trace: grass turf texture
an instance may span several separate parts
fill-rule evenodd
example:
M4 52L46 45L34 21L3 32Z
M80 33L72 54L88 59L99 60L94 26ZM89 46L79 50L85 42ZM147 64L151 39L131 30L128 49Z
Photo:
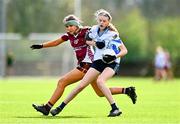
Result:
M115 95L114 97L119 107L122 109L123 113L121 116L113 118L108 118L107 116L111 108L105 98L99 98L94 92L90 86L89 86L76 97L59 115L54 117L50 116L44 116L37 112L32 108L32 103L38 103L36 104L46 103L50 97L56 86L57 78L48 78L14 78L0 79L0 124L57 124L98 124L180 124L180 79L175 79L172 81L166 81L154 82L152 78L132 78L128 77L124 78L114 78L109 80L107 84L109 86L121 86L126 87L132 85L136 87L138 98L137 104L133 105L130 100L126 95ZM72 85L67 87L63 96L58 102L55 106L62 102L65 97L76 85Z

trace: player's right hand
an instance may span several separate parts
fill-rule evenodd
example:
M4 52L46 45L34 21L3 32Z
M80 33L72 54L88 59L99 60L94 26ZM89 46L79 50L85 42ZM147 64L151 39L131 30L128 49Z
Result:
M35 44L29 47L33 50L34 49L39 49L43 48L43 45L41 44Z

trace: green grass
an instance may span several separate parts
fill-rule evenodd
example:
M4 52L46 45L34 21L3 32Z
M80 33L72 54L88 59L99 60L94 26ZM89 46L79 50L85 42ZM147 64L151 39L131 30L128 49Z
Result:
M106 117L109 112L110 108L109 104L105 98L99 98L94 92L90 86L88 87L82 92L66 107L62 113L55 117L50 116L44 116L34 110L31 105L33 103L41 104L42 103L46 103L49 98L50 98L53 91L55 89L58 78L51 78L43 77L41 78L14 78L0 79L0 124L57 124L98 124L180 124L180 79L175 79L172 81L165 81L155 82L150 78L132 78L128 77L124 78L115 78L108 81L107 86L122 86L124 87L134 85L132 86L136 86L138 97L137 104L133 105L128 97L124 95L115 95L114 97L118 105L123 111L123 115L115 118L110 118ZM67 88L62 98L58 102L55 106L62 102L65 97L75 86L74 84Z

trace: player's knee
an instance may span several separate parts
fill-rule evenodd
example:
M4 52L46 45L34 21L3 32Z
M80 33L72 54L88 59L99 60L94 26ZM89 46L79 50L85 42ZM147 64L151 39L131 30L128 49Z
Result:
M103 93L101 92L96 92L96 94L100 97L104 97Z
M66 87L67 86L66 81L67 80L63 77L60 79L59 80L57 86L60 87Z
M97 85L99 89L103 89L102 88L104 84L103 85L104 82L102 78L98 78L97 81Z

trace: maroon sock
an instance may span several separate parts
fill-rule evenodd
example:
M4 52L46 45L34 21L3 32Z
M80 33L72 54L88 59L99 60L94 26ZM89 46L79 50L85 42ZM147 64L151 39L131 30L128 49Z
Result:
M49 101L45 106L47 110L49 110L53 107L53 103L52 105Z

